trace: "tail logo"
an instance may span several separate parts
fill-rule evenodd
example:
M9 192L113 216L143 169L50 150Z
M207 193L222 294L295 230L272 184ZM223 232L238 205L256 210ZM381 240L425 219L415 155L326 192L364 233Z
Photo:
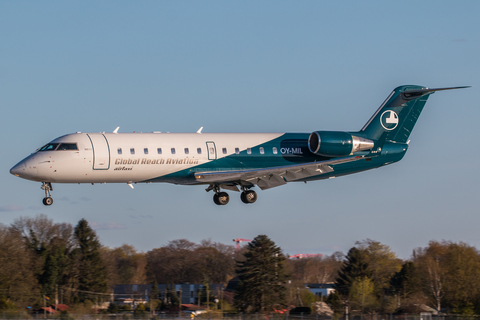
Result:
M384 112L383 112L380 118L380 122L383 128L387 130L393 130L397 127L399 119L397 114L393 111L392 110L388 110Z

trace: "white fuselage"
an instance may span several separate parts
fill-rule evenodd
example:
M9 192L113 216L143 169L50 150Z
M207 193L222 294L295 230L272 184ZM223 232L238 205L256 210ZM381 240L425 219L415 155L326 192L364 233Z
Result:
M56 150L37 151L20 162L10 171L15 174L26 179L43 182L62 183L125 183L147 181L224 158L280 137L283 133L224 133L220 134L210 133L203 134L199 133L75 133L60 137L50 142L52 145L65 143L76 144L77 150L62 150L57 146ZM264 157L275 156L281 157L279 146L275 153L271 150L266 150ZM240 162L236 167L243 167Z

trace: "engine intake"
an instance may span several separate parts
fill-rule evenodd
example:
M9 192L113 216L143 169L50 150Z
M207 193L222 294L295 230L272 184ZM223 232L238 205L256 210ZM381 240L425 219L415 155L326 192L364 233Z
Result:
M324 131L316 131L311 134L308 140L308 146L310 151L314 154L329 157L333 157L346 156L352 153L372 149L374 146L374 142L370 140L352 135L346 132Z

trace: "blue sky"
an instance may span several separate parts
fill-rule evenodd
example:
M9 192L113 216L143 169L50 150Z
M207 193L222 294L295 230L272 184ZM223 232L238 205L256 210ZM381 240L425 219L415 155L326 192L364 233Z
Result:
M431 239L463 241L480 248L478 197L480 173L477 163L480 156L478 124L480 87L480 1L329 2L325 1L151 1L13 2L1 1L0 6L0 137L2 143L0 166L0 223L10 224L15 218L43 213L55 221L75 224L83 217L95 226L103 244L114 248L128 242L143 252L164 245L170 240L185 238L196 242L207 238L229 244L235 238L251 238L266 233L287 253L331 253L337 250L346 252L356 241L370 238L388 245L402 258L408 258L414 248L427 245ZM470 89L440 92L431 96L411 136L409 152L401 162L380 169L327 181L292 184L260 192L257 204L245 206L233 192L228 206L216 206L204 188L160 184L138 185L132 191L126 184L88 185L54 185L54 206L44 207L39 183L19 179L8 173L15 163L47 142L65 133L113 131L119 125L121 132L194 132L203 125L203 132L310 132L318 130L359 130L395 86L415 84L433 87L472 85Z

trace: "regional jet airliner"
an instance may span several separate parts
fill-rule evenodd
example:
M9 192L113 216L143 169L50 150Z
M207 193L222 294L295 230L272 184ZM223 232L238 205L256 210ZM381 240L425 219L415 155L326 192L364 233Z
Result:
M467 87L429 89L421 86L408 85L396 87L360 131L352 132L328 131L315 131L311 133L202 133L202 127L195 133L119 133L117 128L111 133L76 133L64 135L48 143L15 165L10 171L15 176L42 183L42 188L45 192L44 205L50 205L54 202L51 196L52 183L127 183L132 189L134 183L163 182L186 185L206 185L206 191L213 191L215 205L226 205L229 201L229 195L224 190L241 192L241 201L247 204L257 201L257 194L252 188L256 186L263 190L283 185L289 182L303 182L333 178L384 166L401 160L407 151L410 134L430 94L439 91Z

